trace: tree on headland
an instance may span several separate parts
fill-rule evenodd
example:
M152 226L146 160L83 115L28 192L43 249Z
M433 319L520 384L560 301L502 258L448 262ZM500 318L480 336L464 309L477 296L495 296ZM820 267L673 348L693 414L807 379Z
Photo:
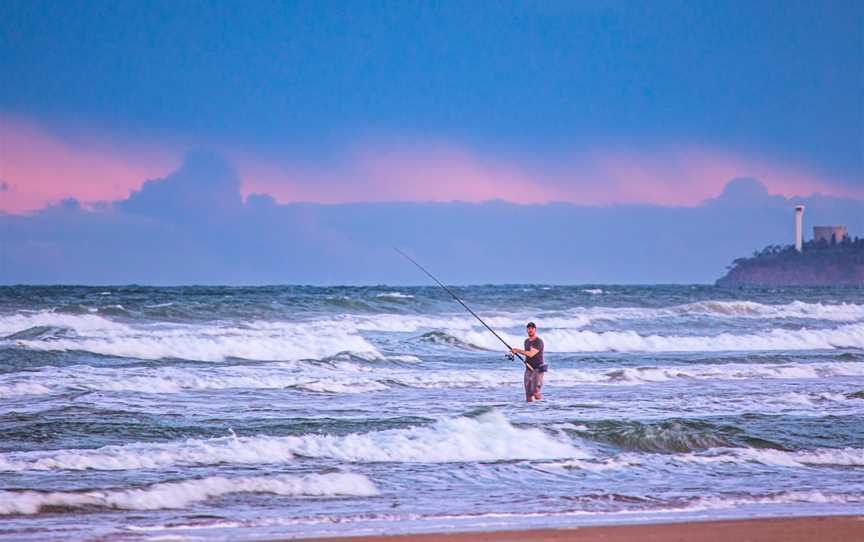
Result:
M802 252L798 252L794 245L769 245L753 253L751 257L737 258L727 269L727 274L717 282L721 285L864 285L864 238L844 236L839 242L834 234L830 241L826 239L812 240L803 243Z

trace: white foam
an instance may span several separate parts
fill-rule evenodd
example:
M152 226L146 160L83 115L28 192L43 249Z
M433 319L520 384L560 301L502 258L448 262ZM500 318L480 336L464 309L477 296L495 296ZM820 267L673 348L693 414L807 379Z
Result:
M537 429L518 428L510 424L504 416L495 410L475 418L460 417L441 421L432 426L350 435L344 437L322 436L306 436L293 448L293 452L303 456L335 458L345 461L418 462L433 462L490 461L528 459L543 459L561 457L585 457L585 452L574 447L571 443L556 439Z
M163 394L232 389L293 389L336 394L365 393L405 387L423 389L485 388L520 387L523 379L521 367L515 363L495 369L463 369L457 370L423 367L372 367L346 360L324 364L278 363L243 366L171 367L93 367L82 365L61 368L47 367L28 373L25 381L20 375L0 376L0 396L61 393L71 390L87 390ZM741 363L719 364L694 364L656 367L586 368L553 367L548 383L557 387L571 387L589 384L598 385L631 386L682 380L820 379L836 377L864 377L864 362L827 362L821 363L752 364ZM861 400L850 399L840 393L825 392L806 394L791 392L769 397L765 405L804 405L822 408L834 404L855 404Z
M813 450L788 451L769 449L737 448L720 448L710 450L705 453L694 453L671 456L674 461L693 463L731 463L738 464L755 462L767 465L790 467L804 467L814 465L849 466L864 466L864 449L854 448L833 449L829 448L824 448Z
M97 315L85 315L67 314L48 311L41 311L36 313L7 315L0 317L0 335L8 335L34 327L42 326L66 328L85 333L90 331L103 332L113 331L119 333L127 333L131 328L127 325L115 322Z
M80 365L61 368L47 367L29 374L32 381L16 382L4 384L0 375L0 396L19 394L43 394L58 393L72 389L82 389L103 391L169 394L187 392L232 389L276 389L293 388L326 393L360 393L388 389L386 385L373 377L363 375L371 370L350 362L338 362L333 367L323 366L301 366L283 367L280 363L257 366L207 367L186 368L169 366L161 367L135 367L115 368Z
M760 364L714 364L665 367L626 368L604 372L605 381L624 384L631 383L635 384L667 381L676 379L723 380L759 379L802 379L851 376L864 376L864 363L840 362L836 363Z
M472 316L462 313L437 316L386 314L380 314L372 316L360 315L345 315L333 320L361 331L397 332L410 333L433 330L484 330ZM542 327L552 327L564 329L581 328L591 323L591 319L581 314L566 315L559 317L548 317L540 318L536 316L516 318L494 314L481 313L481 317L491 326L497 329L516 328L523 328L526 322L532 318Z
M673 318L692 316L702 316L723 319L809 319L843 322L852 322L864 320L864 305L843 303L837 304L809 303L795 301L788 304L774 305L742 300L721 301L717 300L706 300L675 306L655 308L623 307L575 307L571 312L588 316L593 319L615 320Z
M365 381L341 382L330 380L314 380L296 384L296 388L309 391L324 393L332 393L336 394L345 393L364 393L387 390L390 388L385 384L370 380Z
M591 459L587 460L573 459L563 462L552 463L542 466L546 468L559 469L570 469L586 470L592 472L603 472L611 470L617 470L641 466L642 462L634 458L622 458Z
M193 439L163 443L137 443L120 446L108 446L91 450L67 450L44 452L16 452L0 454L0 470L13 471L38 470L108 470L153 469L179 464L206 464L233 463L248 464L285 463L298 456L335 459L351 462L416 462L427 463L548 459L588 457L587 453L572 444L549 435L538 429L514 427L500 412L493 411L474 418L461 417L443 420L432 425L341 436L326 435L233 437L210 439Z
M387 360L408 363L417 363L422 362L422 359L417 356L411 355L390 355L392 356L387 356Z
M851 400L847 396L841 393L832 393L828 392L812 393L788 392L780 395L777 399L781 403L790 403L811 406L823 406L830 403L846 402Z
M160 483L139 489L87 491L76 492L0 491L0 514L36 514L46 507L63 507L68 508L99 507L129 510L151 510L181 508L212 498L235 493L265 493L286 496L307 496L322 497L345 496L373 496L379 494L375 486L366 476L350 473L327 473L298 477L289 475L229 478L218 476L199 479Z
M134 326L119 324L97 316L83 315L62 315L50 313L41 314L0 318L0 329L22 330L37 325L49 325L69 327L75 330L77 336L61 338L49 341L31 340L16 340L17 345L36 350L61 351L85 351L106 355L144 359L156 359L175 358L204 361L223 361L228 358L237 358L261 360L294 360L327 357L346 350L378 359L382 355L351 326L330 322L292 323L252 322L245 326L209 324L204 325L156 324Z
M864 363L846 362L831 363L787 364L712 364L612 369L606 368L593 368L579 369L554 367L548 382L557 387L577 386L587 384L610 385L638 385L678 380L739 380L762 379L799 379L864 376ZM448 388L499 388L503 386L521 386L523 377L521 367L516 366L495 370L470 369L464 370L405 370L379 369L374 372L350 376L342 375L337 380L340 384L358 386L372 378L381 383L393 383L402 386L425 389ZM841 400L837 393L824 396L825 400Z
M808 303L797 301L783 305L769 305L748 301L704 301L673 307L672 311L687 314L701 314L721 317L726 316L740 318L792 318L825 320L841 322L852 322L864 319L864 305L842 303L838 304Z
M715 351L777 351L847 348L864 348L864 324L850 324L832 329L812 329L802 328L797 330L775 329L760 333L738 335L729 333L707 336L641 335L633 331L617 331L599 332L584 330L566 330L554 329L545 331L542 335L548 352L692 352ZM461 341L491 350L501 349L494 336L475 329L466 331L452 330L452 334ZM518 344L522 338L511 334L501 333L508 342Z
M787 379L804 379L853 376L864 376L864 363L840 362L838 363L760 364L712 364L663 367L625 368L604 372L599 379L596 372L585 375L576 373L572 375L575 381L588 376L586 380L598 383L623 384L637 384L661 382L678 379L713 380Z
M495 338L468 316L459 314L434 316L388 314L376 315L348 315L300 324L283 322L252 322L243 326L213 323L193 325L119 323L97 315L75 315L44 311L0 316L0 334L10 334L37 326L70 328L75 334L50 340L23 340L15 343L26 348L45 350L83 350L100 354L147 359L177 358L218 362L231 357L262 360L291 360L328 357L343 350L380 357L380 353L359 333L365 331L390 332L418 332L422 330L444 330L463 342L494 350L499 348ZM627 330L599 332L582 329L597 319L613 320L650 319L696 315L724 318L804 318L852 323L864 318L864 305L807 303L797 301L786 305L768 305L747 301L704 301L680 306L654 309L629 307L617 308L601 307L577 308L563 314L534 318L540 324L550 352L645 351L712 351L795 350L846 347L864 347L864 323L852 324L832 329L778 329L750 334L725 333L709 336L643 335ZM521 328L525 318L483 314L491 326L502 330ZM509 341L521 342L521 335L503 333Z
M224 463L247 464L282 463L289 461L294 457L289 448L282 439L274 437L225 437L210 439L192 439L162 443L135 443L119 446L114 445L93 449L76 449L45 452L15 452L0 454L0 470L11 471L40 470L113 470L156 469L179 464L215 464Z
M376 297L381 298L407 299L413 299L415 295L408 294L404 294L400 292L396 291L397 292L385 292L376 294Z
M43 395L52 393L51 389L41 384L27 381L21 381L3 385L0 385L0 398L5 397L24 395Z
M718 508L737 507L756 504L785 504L804 503L827 504L851 504L864 503L864 496L857 494L827 494L820 491L786 491L778 493L765 495L744 495L737 497L700 497L694 504L700 505L706 508Z
M864 502L864 498L859 494L833 494L816 491L786 491L767 495L726 495L718 497L703 497L675 499L670 502L656 499L637 507L611 510L607 507L591 509L574 509L563 511L549 511L527 512L522 511L474 512L443 514L394 514L342 516L324 516L296 518L283 517L275 518L262 518L256 521L257 526L289 526L340 523L363 523L371 521L394 522L417 521L445 521L451 526L467 519L472 524L483 528L522 525L535 518L545 523L554 518L577 517L615 517L642 516L641 521L658 515L685 514L710 510L765 504L809 503L856 504ZM597 499L608 500L607 495L599 495Z

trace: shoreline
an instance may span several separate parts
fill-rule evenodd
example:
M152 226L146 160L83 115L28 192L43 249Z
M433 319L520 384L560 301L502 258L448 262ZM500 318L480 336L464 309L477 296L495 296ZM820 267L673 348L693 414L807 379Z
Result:
M302 540L318 542L565 542L569 541L590 542L728 542L740 541L757 542L850 542L864 540L864 513L860 515L781 517L635 524L491 531L461 531L415 534L344 536L275 539L270 542L282 542Z

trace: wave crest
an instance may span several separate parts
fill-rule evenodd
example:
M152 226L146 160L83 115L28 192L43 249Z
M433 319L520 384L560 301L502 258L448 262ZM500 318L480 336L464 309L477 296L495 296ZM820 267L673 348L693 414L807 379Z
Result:
M723 447L753 446L761 448L782 448L778 444L750 437L737 428L730 426L720 426L703 421L688 419L672 419L655 422L619 421L604 421L593 423L583 431L578 431L578 435L609 444L623 450L674 454Z
M13 341L18 346L34 350L57 351L84 351L103 355L153 360L164 359L180 359L217 362L232 358L263 360L285 360L318 359L346 351L354 352L378 358L382 355L352 327L333 322L294 323L252 322L246 325L212 324L205 325L173 324L128 325L117 323L96 315L68 315L45 312L28 316L18 315L0 318L0 331L9 330L13 332L44 327L73 329L74 333L62 334L52 333L48 340L38 336Z
M851 324L831 329L773 329L766 332L740 335L728 333L709 336L641 335L632 330L599 332L586 330L571 330L553 329L545 331L542 335L548 352L708 352L737 351L782 351L850 348L864 348L864 324ZM491 350L501 349L494 336L476 331L465 332L453 330L452 335L458 340ZM512 344L520 344L521 338L513 335L502 334Z
M473 418L461 417L442 420L432 425L339 436L326 435L231 437L211 439L196 439L155 444L136 443L122 446L108 446L92 450L66 450L54 452L29 452L0 454L0 470L13 471L38 470L108 470L153 469L179 464L208 464L231 463L251 464L282 463L292 460L296 456L337 459L348 462L405 462L416 463L479 462L586 457L586 453L569 442L556 438L538 429L515 427L497 410Z
M324 497L347 496L373 496L378 494L377 488L366 476L350 473L328 473L298 477L289 475L229 478L218 476L199 479L159 483L139 489L68 492L0 491L0 514L36 514L47 509L105 508L131 510L151 510L180 508L215 497L238 493L265 493L286 496L307 496Z

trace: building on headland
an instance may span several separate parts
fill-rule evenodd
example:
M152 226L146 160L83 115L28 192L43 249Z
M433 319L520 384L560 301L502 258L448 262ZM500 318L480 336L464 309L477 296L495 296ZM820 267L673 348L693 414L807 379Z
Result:
M759 287L792 286L847 286L864 287L864 238L851 238L845 226L817 226L813 228L813 240L805 242L803 238L803 205L795 205L795 232L794 245L771 245L755 253L750 257L738 258L729 267L726 274L715 283L719 286L728 287L752 286Z
M803 215L805 207L804 205L795 205L795 249L800 253L803 249Z
M814 242L824 241L830 244L841 243L844 239L848 237L848 232L845 226L839 225L841 226L815 226L813 229L813 238Z

